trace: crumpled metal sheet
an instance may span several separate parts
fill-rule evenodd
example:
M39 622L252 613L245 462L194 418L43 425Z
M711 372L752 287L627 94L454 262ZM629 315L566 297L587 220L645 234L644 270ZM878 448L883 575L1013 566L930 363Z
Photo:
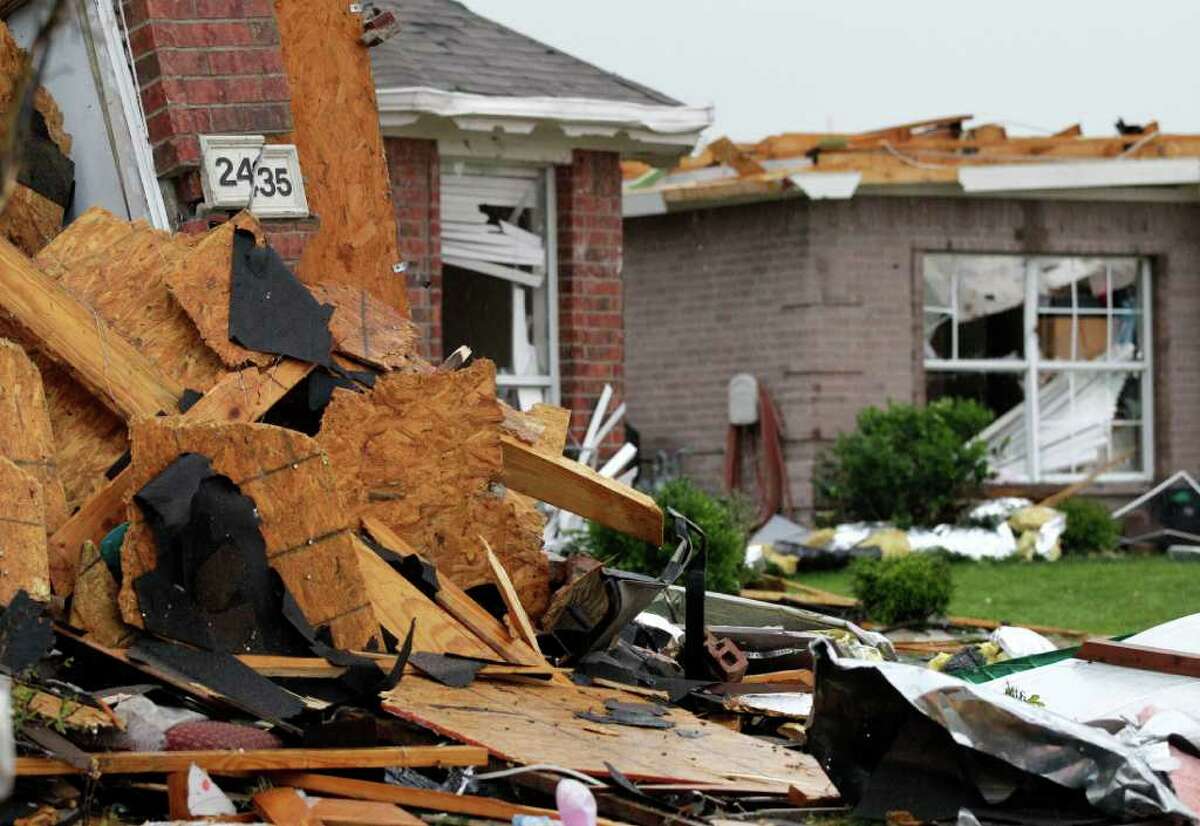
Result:
M823 753L835 739L839 720L821 719L822 714L837 714L849 700L862 704L854 736L870 738L871 705L881 701L881 695L845 697L848 685L863 687L862 680L848 681L839 677L872 674L881 692L890 686L910 707L946 731L956 745L987 756L1021 772L1048 780L1064 789L1084 792L1089 805L1113 817L1138 818L1172 815L1196 819L1145 759L1141 749L1103 730L925 668L890 662L872 662L839 658L833 645L821 639L812 644L817 680L809 742L816 755L844 796L860 792L873 766L856 763L845 754ZM1003 802L985 789L979 790L992 803ZM843 790L843 782L857 787Z

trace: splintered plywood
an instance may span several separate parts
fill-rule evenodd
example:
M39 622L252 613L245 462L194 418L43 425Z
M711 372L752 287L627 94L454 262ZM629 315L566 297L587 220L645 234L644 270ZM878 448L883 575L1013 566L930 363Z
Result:
M335 307L329 326L334 340L334 350L365 364L384 369L394 369L412 366L418 361L416 327L412 322L362 288L346 284L319 284L308 287L317 301Z
M164 375L170 376L184 386L204 393L223 373L223 365L211 350L204 346L193 323L168 292L167 275L180 264L192 260L196 238L183 235L174 236L151 227L145 221L127 222L96 206L79 217L37 256L36 263L75 297L96 312L103 321L141 352Z
M18 97L25 72L29 70L29 56L18 46L7 25L0 21L0 114L8 114L14 105L19 105ZM33 107L44 118L50 138L64 155L70 155L72 139L63 128L64 118L53 98L44 87L40 87L34 92ZM0 134L4 133L7 120L0 116Z
M0 216L0 234L28 256L34 256L61 231L65 208L30 188L17 183Z
M131 426L133 494L184 453L198 453L210 458L214 471L228 477L256 504L269 564L278 572L312 626L329 625L335 645L344 649L367 649L372 640L378 641L378 626L359 568L347 512L328 458L313 439L294 431L263 424L195 424L182 417L143 419ZM139 576L155 567L157 552L154 540L131 493L127 514L131 525L122 550L123 583L119 601L123 618L132 625L142 624L133 584Z
M344 0L275 1L274 6L283 57L289 79L294 132L282 140L296 144L305 176L305 189L311 211L320 218L320 229L306 246L296 274L306 283L335 282L355 285L371 292L405 317L409 316L404 278L392 270L400 259L396 239L397 231L368 50L358 41L362 31L361 19Z
M46 532L42 489L36 478L7 459L0 457L0 553L0 605L6 606L18 591L25 590L32 598L44 601L50 599L50 590Z
M530 765L543 764L562 766L603 778L609 777L608 764L635 781L757 788L764 792L785 793L793 785L811 800L831 800L838 794L813 757L736 733L677 708L670 708L664 718L675 725L670 730L599 724L575 717L576 712L605 712L604 701L644 702L641 698L619 691L595 688L524 684L515 687L482 680L462 689L448 689L422 677L408 676L383 696L382 706L390 713L465 744L482 746L501 761ZM745 777L770 779L748 782Z
M235 229L245 229L260 236L257 221L245 211L230 221L210 231L165 277L172 296L192 320L205 344L230 368L250 365L265 366L273 360L273 355L244 348L229 339L229 318L232 275L232 255Z
M127 448L125 423L101 403L78 381L35 347L35 342L26 331L10 319L0 315L0 336L20 343L40 372L51 426L55 441L55 461L58 477L64 490L68 514L80 506L105 482L104 473Z
M127 646L133 637L134 631L122 621L118 605L118 586L94 543L88 542L83 546L71 598L70 624L85 631L88 638L103 646L110 648L119 648Z
M504 473L500 439L501 409L495 393L494 365L482 359L464 370L446 373L390 373L380 377L370 394L335 391L317 438L327 452L342 488L356 497L347 501L356 517L374 516L402 539L433 560L440 572L465 589L493 580L483 541L494 547L530 616L539 617L548 603L548 565L541 551L543 519L528 501L497 486Z
M13 342L0 338L0 453L35 478L42 488L47 532L53 532L65 521L67 514L64 490L56 470L55 441L50 421L40 372L22 348Z

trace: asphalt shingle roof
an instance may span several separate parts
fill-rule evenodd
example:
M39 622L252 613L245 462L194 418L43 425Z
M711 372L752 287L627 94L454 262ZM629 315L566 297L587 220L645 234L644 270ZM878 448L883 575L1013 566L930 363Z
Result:
M393 8L400 22L400 33L370 50L376 88L428 87L445 91L512 97L564 97L598 99L657 105L680 105L678 101L656 91L606 71L478 15L453 0L398 0L382 4Z

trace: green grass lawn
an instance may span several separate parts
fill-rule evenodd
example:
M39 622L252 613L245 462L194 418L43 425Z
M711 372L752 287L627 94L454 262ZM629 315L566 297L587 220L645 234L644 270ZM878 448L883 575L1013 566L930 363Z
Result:
M949 614L1000 620L1013 624L1049 625L1104 634L1117 634L1137 631L1183 615L1200 612L1200 564L1170 561L1164 557L1142 557L1065 559L1051 563L1000 562L959 562L952 565L954 591ZM797 575L795 579L803 584L842 594L851 594L849 570Z

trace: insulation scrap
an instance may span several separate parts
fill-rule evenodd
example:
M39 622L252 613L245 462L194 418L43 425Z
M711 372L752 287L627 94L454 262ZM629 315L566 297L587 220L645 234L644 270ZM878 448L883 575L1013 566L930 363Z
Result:
M341 490L359 494L346 502L356 516L373 515L436 563L441 571L464 589L493 580L481 537L497 551L531 617L540 616L548 604L548 566L541 549L542 518L529 500L498 487L504 472L499 430L504 417L496 397L494 365L482 360L454 373L391 373L381 377L370 394L337 391L325 414L317 440L328 453Z

